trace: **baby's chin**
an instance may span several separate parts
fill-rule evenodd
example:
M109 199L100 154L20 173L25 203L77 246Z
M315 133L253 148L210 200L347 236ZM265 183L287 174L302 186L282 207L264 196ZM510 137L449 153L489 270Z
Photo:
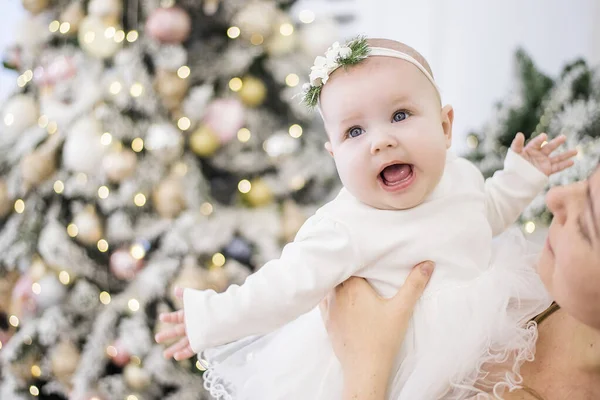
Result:
M416 207L422 204L426 196L418 195L415 193L411 193L392 195L385 193L379 196L367 196L370 198L361 198L361 196L355 196L363 203L374 208L382 210L408 210Z

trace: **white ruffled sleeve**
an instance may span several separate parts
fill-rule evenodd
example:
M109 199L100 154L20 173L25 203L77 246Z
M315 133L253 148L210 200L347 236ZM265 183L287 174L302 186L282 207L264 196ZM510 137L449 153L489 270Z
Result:
M490 178L485 181L486 213L494 236L500 234L515 222L528 204L541 192L548 182L548 177L534 166L523 158L509 149L504 164L504 169L498 171Z
M259 270L247 278L243 286L232 285L224 293L217 293L212 290L201 291L189 289L184 290L185 325L191 348L196 352L227 343L252 335L265 334L291 321L314 308L326 295L331 289L351 276L361 267L360 256L355 248L347 229L337 222L317 215L308 219L296 236L295 240L284 248L280 258L267 263Z

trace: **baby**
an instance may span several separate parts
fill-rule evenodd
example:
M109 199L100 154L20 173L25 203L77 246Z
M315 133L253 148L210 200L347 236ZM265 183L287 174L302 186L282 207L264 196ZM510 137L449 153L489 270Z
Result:
M159 342L178 337L182 338L165 352L166 357L185 358L199 352L208 368L205 374L205 386L215 398L265 400L286 399L340 399L342 392L342 371L330 345L317 305L335 286L352 276L364 277L386 298L396 293L414 264L432 259L437 267L426 291L415 310L412 323L396 362L396 374L388 390L389 398L409 400L464 399L488 393L501 397L503 390L518 387L520 364L532 357L537 330L528 320L549 306L550 300L533 267L534 255L517 229L491 240L514 223L522 211L546 184L548 176L571 166L574 151L551 155L565 140L564 136L545 143L546 136L541 134L524 147L524 135L518 134L507 156L504 169L486 181L474 165L450 152L454 112L450 105L442 107L440 94L427 61L411 47L391 40L358 38L343 46L335 43L324 56L316 58L304 96L307 105L318 107L328 134L327 150L333 155L344 188L335 199L321 208L303 225L294 241L285 247L280 258L267 263L240 286L232 286L225 292L182 290L185 309L161 316L162 320L179 324L156 335Z

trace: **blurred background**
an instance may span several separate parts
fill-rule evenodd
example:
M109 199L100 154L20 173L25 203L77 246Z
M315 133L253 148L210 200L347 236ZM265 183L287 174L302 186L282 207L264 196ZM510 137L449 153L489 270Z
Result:
M243 279L281 251L309 215L338 192L339 182L331 159L322 147L325 137L321 122L294 97L302 88L314 59L336 41L343 41L359 34L400 40L416 48L429 60L444 100L455 108L453 149L473 161L487 177L500 168L509 145L518 130L529 138L543 132L568 135L567 146L580 149L575 167L551 179L550 186L583 179L595 165L600 149L600 3L594 0L542 0L490 2L471 0L373 1L351 0L1 0L0 49L4 68L0 69L0 399L205 399L201 365L194 360L165 361L152 337L161 326L156 315L182 306L171 294L174 285L221 291ZM528 208L518 224L533 240L543 239L550 216L544 206L544 192Z

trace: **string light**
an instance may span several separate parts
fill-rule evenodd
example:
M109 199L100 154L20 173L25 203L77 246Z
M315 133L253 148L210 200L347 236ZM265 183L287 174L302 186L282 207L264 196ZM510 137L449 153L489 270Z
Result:
M116 28L114 27L108 27L104 32L104 34L105 38L109 39L114 37L116 32Z
M238 77L233 77L229 82L229 87L232 91L237 92L241 89L243 84L241 79Z
M291 189L296 191L300 190L305 186L306 182L306 180L301 176L297 176L293 178L290 181L289 185Z
M142 151L144 147L144 144L143 139L139 138L135 138L132 142L131 146L133 151L138 152L138 153Z
M141 364L141 359L137 356L133 355L132 357L131 355L130 362L133 363L135 365L140 366Z
M191 71L189 67L187 66L182 66L178 69L177 74L181 79L185 79L190 76Z
M131 43L135 42L138 39L139 35L137 31L133 30L129 32L128 31L126 38L127 41Z
M7 113L4 118L4 124L8 126L12 125L14 121L14 115L11 113Z
M25 208L25 204L23 200L21 199L19 199L15 201L14 207L15 211L19 214L21 214L24 212Z
M60 22L56 20L53 20L49 25L49 31L53 33L54 33L58 31L60 27Z
M63 22L60 26L59 31L60 29L60 33L65 34L69 32L70 28L71 27L69 22Z
M30 394L36 397L39 395L39 390L36 385L31 385L29 389Z
M299 18L301 22L307 24L312 23L315 19L315 15L313 11L309 10L302 10L299 14Z
M104 199L106 199L109 195L109 188L106 186L101 186L98 190L98 194L99 198Z
M32 343L32 338L30 336L26 336L24 339L23 343L26 345L31 345Z
M49 122L46 129L47 129L48 134L52 135L53 134L57 132L58 128L57 123L54 121L50 121L52 122Z
M78 227L73 223L72 223L67 226L67 232L69 236L73 238L77 236L78 234Z
M111 297L109 293L105 291L104 291L100 293L99 298L101 303L105 305L108 305L111 301Z
M261 45L264 41L264 37L261 35L257 33L255 33L251 35L250 42L254 45Z
M116 43L120 43L124 41L126 36L124 31L123 30L119 30L115 33L114 38L114 39Z
M294 31L294 26L289 23L285 23L280 26L280 33L284 36L291 36Z
M134 312L138 311L140 306L138 301L135 299L130 299L128 302L128 306L130 310Z
M302 136L303 130L301 126L297 124L294 124L290 126L289 131L290 136L294 138L298 138Z
M531 234L535 231L536 227L535 223L533 221L530 221L526 222L524 227L525 231L529 234Z
M106 348L106 353L109 357L113 358L117 356L118 355L118 351L117 350L114 346L110 345Z
M211 215L214 209L211 203L207 202L204 202L200 207L200 213L206 216Z
M141 207L145 205L146 203L146 197L144 194L140 193L139 193L134 196L134 204L139 207Z
M200 360L197 360L195 366L196 364L196 368L201 371L206 371L206 369L202 363L201 364Z
M248 193L251 189L251 184L249 181L244 179L245 180L240 181L238 185L238 190L242 193Z
M101 143L102 144L106 146L110 145L112 141L112 135L108 132L106 132L102 134L100 139Z
M32 284L32 292L37 295L39 295L41 292L41 285L37 282L36 282Z
M9 318L9 323L14 327L18 327L19 325L19 320L17 316L13 315L12 314Z
M174 168L174 172L179 176L183 176L182 177L186 175L188 171L188 169L187 165L183 162L180 162L176 164Z
M238 140L243 143L247 142L249 141L251 137L251 133L249 129L245 128L242 128L238 131L237 136Z
M133 244L130 249L130 253L132 257L138 260L140 260L144 258L146 254L146 252L144 248L141 244Z
M467 146L472 149L474 149L478 147L479 141L476 135L469 135L466 140Z
M292 74L288 74L285 79L286 84L290 87L294 87L298 85L299 81L299 77L297 74L291 73Z
M122 89L122 86L120 82L117 81L113 81L115 82L112 82L109 88L110 93L114 95L118 94Z
M231 26L233 27L228 28L227 32L227 36L232 39L235 39L239 37L241 33L241 32L240 28L236 26Z
M20 75L17 79L17 85L20 87L24 87L27 83L27 82L24 76L22 75Z
M130 395L128 395L126 399L129 400L138 400L137 396L136 396L132 394Z
M131 96L136 97L138 97L142 95L144 89L141 83L135 83L131 86L130 91Z
M58 180L54 182L53 188L56 193L59 194L63 193L64 189L64 183L60 180Z
M225 264L226 260L224 255L220 253L215 253L212 258L212 262L215 266L220 267L221 267Z
M41 370L39 366L37 365L33 365L31 368L31 373L33 377L40 377L41 375Z
M41 115L38 120L38 126L41 128L46 128L49 122L49 120L47 116L45 115Z
M183 131L185 131L189 129L191 125L191 122L189 118L187 117L182 117L178 120L177 124L178 128Z
M66 271L61 271L59 274L59 281L64 285L68 285L70 282L70 276L68 272Z
M23 74L24 79L28 82L32 80L33 78L33 71L31 70L26 70Z
M100 239L97 243L97 247L100 252L107 252L109 248L109 246L108 242L104 239Z

